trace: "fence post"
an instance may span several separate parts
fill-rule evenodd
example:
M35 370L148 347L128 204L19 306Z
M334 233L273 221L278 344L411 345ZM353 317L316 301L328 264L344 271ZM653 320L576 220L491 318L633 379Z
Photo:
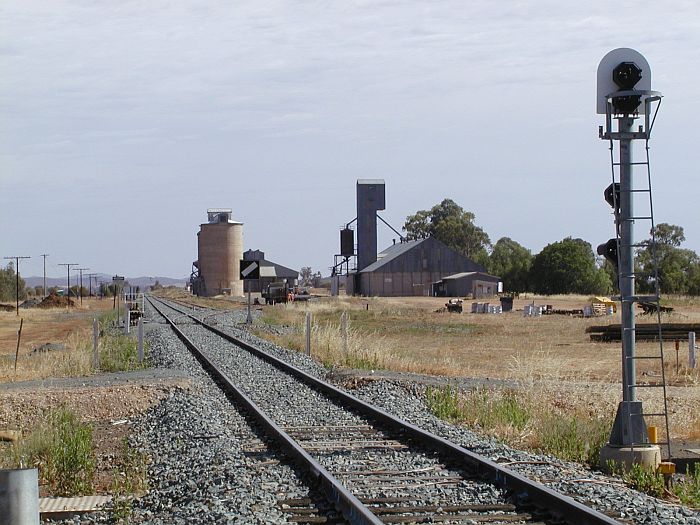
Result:
M306 316L306 355L309 356L311 355L311 313L307 311Z
M99 367L99 354L98 350L99 342L99 323L95 317L93 320L93 367L96 371Z
M346 311L341 312L341 322L342 342L342 346L343 356L347 358L348 352L348 316Z
M16 375L17 370L17 366L19 350L20 346L21 338L23 323L23 318L21 318L20 321L20 326L18 332L18 336L17 341L15 358L14 365L14 371Z
M138 360L139 364L142 364L144 359L144 339L143 318L139 316L138 323Z
M689 368L693 370L696 366L696 356L695 352L696 348L695 344L696 342L696 336L695 332L689 332L688 336L689 352Z
M124 334L128 335L130 332L130 309L127 302L125 302L125 306L124 325L125 323L124 330Z

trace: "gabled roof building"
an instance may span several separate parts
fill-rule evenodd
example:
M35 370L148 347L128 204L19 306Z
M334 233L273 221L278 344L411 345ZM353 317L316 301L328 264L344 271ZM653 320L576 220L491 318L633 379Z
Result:
M292 288L297 282L299 272L276 263L265 259L265 253L259 250L249 250L243 253L243 260L250 261L258 261L260 265L259 279L253 280L247 280L245 283L245 292L262 292L270 283L286 281Z
M472 272L486 273L486 268L464 256L433 237L422 239L402 242L391 246L378 254L377 260L355 273L352 279L348 279L348 293L369 296L433 296L433 284L448 276L461 273Z

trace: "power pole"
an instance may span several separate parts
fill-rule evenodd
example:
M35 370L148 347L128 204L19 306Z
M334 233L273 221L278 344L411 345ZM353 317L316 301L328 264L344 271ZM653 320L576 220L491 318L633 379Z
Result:
M89 270L89 268L76 268L75 270L79 271L80 275L79 294L81 307L82 305L83 301L83 297L82 288L83 290L82 281L83 271Z
M98 274L91 273L89 274L87 274L89 285L89 297L92 297L92 279Z
M67 281L68 305L70 305L70 270L71 266L76 266L79 264L77 263L61 263L58 265L62 266L66 266L67 268Z
M11 256L9 257L4 257L4 259L14 259L16 262L15 268L16 276L16 306L17 316L19 316L19 259L28 259L32 257L28 256Z
M46 283L46 257L50 256L48 254L40 254L43 258L43 296L44 300L47 296Z

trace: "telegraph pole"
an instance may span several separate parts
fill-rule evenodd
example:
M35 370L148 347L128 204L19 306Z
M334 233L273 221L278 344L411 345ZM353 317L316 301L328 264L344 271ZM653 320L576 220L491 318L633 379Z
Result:
M50 256L48 255L50 254L41 254L41 257L43 257L43 296L44 300L47 296L46 281L46 257Z
M19 316L19 259L28 259L32 257L28 256L11 256L9 257L4 257L4 259L14 259L16 262L15 268L16 278L16 306L17 316Z
M79 264L77 263L61 263L58 265L62 266L66 266L67 268L67 282L68 282L67 286L68 302L69 307L70 305L70 270L71 266L76 266Z
M89 274L87 274L89 285L89 297L92 297L92 279L98 274L91 273Z
M82 282L83 271L89 270L89 268L76 268L75 270L79 271L80 276L79 293L80 297L80 301L81 307L83 302L83 298L82 289L83 289Z

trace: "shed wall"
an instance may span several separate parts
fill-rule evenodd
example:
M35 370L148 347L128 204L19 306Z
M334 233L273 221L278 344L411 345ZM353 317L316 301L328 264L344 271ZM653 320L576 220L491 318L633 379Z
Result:
M485 268L451 249L433 238L429 238L420 244L391 260L373 272L360 272L360 279L359 288L353 292L366 296L430 296L432 284L446 276L463 272L485 272Z
M446 295L452 297L462 297L471 296L476 297L491 296L497 294L498 284L498 280L485 279L483 275L476 275L466 276L459 279L449 279L444 281L445 287Z
M361 295L370 296L429 296L431 292L431 288L432 282L439 280L442 276L439 272L380 272L375 272L361 274Z

